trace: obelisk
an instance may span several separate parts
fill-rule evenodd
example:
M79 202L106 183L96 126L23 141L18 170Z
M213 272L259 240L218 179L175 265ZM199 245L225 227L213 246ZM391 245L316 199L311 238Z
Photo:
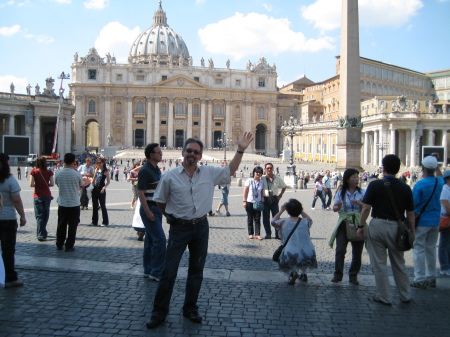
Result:
M360 69L359 36L358 0L342 0L342 16L340 62L340 91L339 114L339 124L337 134L337 169L341 170L349 168L361 169L361 130L362 126L361 122L360 101Z

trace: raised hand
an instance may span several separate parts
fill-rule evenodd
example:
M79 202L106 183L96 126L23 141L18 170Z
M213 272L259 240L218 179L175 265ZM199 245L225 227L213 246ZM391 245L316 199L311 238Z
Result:
M250 132L245 132L242 139L240 140L238 139L237 141L238 149L242 151L244 151L250 144L253 140L254 139L252 133Z

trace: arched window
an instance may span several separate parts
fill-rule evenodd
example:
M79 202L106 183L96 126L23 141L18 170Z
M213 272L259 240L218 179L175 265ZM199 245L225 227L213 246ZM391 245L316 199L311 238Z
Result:
M374 82L372 85L372 89L371 93L376 95L377 93L377 86Z
M89 103L89 112L94 112L96 111L95 106L95 102L94 100L90 100Z
M364 91L365 85L364 86L364 82L362 79L360 82L360 90L363 91Z
M175 112L179 115L180 115L184 114L184 110L183 103L179 102L177 105L177 112Z
M371 84L368 82L366 82L366 90L364 90L368 93L372 92L371 91Z
M121 102L117 102L116 105L116 113L121 113L122 111L122 104Z
M144 112L144 106L143 102L137 102L136 107L136 113L143 114Z
M216 104L215 107L215 115L222 115L222 106L220 104Z
M258 110L258 118L261 119L265 118L265 114L264 107L259 107Z
M199 115L199 107L198 105L194 105L193 110L193 115L194 117L198 117Z
M160 114L161 116L165 116L167 115L167 111L166 104L164 103L162 104L161 105L161 109Z

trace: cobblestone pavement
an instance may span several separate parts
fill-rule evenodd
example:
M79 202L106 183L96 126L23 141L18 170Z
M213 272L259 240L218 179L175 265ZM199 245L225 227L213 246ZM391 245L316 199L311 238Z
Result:
M413 289L414 303L401 304L392 285L395 302L390 308L366 300L376 291L367 252L363 252L363 265L359 277L361 286L348 285L347 279L338 284L330 283L334 267L334 250L327 245L338 216L331 211L311 210L312 190L287 190L283 200L293 197L299 199L314 221L311 233L319 264L318 269L308 274L308 283L299 282L294 286L287 286L287 276L279 271L271 257L279 242L275 240L247 240L246 217L241 205L242 191L234 179L230 192L230 217L219 215L210 218L210 241L204 281L199 301L200 313L204 318L203 324L197 325L183 318L181 311L183 301L188 251L182 259L167 322L155 330L147 330L144 324L150 315L157 283L142 278L142 242L137 241L136 233L131 227L132 212L130 208L132 194L130 184L123 181L112 181L107 193L107 204L110 220L109 227L88 227L93 211L82 211L74 252L66 253L55 249L57 187L52 188L54 197L48 229L50 236L47 242L37 242L31 189L25 179L20 181L27 217L27 225L19 230L16 251L16 263L20 278L25 282L25 287L0 290L0 336L176 336L396 336L400 335L421 336L443 336L449 328L446 322L450 284L450 278L438 278L436 289ZM405 256L409 273L412 277L412 255L409 251ZM221 197L220 190L216 189L212 209L216 209ZM350 250L346 260L348 268Z

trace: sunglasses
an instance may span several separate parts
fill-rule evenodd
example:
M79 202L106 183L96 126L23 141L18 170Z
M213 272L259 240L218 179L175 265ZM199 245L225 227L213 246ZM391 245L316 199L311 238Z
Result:
M184 151L190 154L193 153L196 155L198 155L202 154L200 151L191 149L192 148L189 148Z

